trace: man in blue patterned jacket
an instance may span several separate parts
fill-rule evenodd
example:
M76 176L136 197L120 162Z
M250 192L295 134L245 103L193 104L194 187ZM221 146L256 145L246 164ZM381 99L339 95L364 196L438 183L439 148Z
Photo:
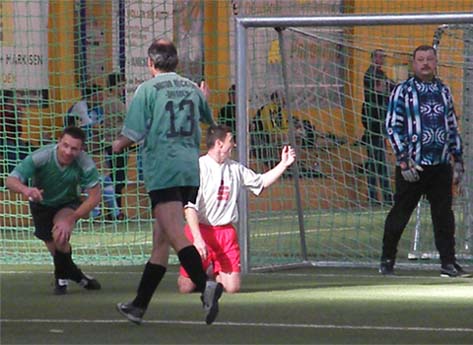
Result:
M414 76L396 86L391 94L385 123L389 141L395 154L397 162L395 172L396 192L394 198L394 204L385 221L381 262L379 272L384 275L394 274L394 265L399 241L409 219L421 197L425 195L430 204L436 248L439 252L441 264L441 276L455 277L467 274L455 259L455 222L452 207L452 182L459 185L464 171L461 140L458 132L456 116L450 89L435 76L437 65L436 51L432 46L422 45L413 50L413 66Z

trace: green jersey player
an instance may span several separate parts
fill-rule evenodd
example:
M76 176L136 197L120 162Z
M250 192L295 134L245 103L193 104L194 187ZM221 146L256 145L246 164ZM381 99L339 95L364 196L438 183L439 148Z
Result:
M143 141L143 169L145 186L151 200L152 210L155 219L152 254L145 267L138 288L136 297L128 303L117 303L117 310L135 324L140 324L154 292L166 273L170 246L174 248L182 265L188 273L197 290L201 292L207 325L212 323L218 314L218 301L223 291L223 285L208 280L202 266L199 253L186 237L183 230L183 206L190 202L195 203L199 185L199 148L201 137L199 122L213 124L211 112L205 98L208 90L203 83L200 88L193 82L175 73L178 62L177 51L173 43L165 39L156 39L148 49L148 68L152 76L150 80L144 82L136 90L128 111L121 134L111 147L116 154L135 142Z
M89 213L100 201L101 193L98 173L94 162L83 150L85 139L85 134L79 127L68 127L63 131L57 144L46 145L25 158L11 173L6 180L6 185L11 191L23 194L30 202L30 207L35 228L35 236L43 241L53 257L55 272L55 294L66 294L68 279L75 281L81 286L90 290L96 290L102 288L97 280L84 274L75 264L72 259L72 250L69 241L75 224L78 219L87 217ZM80 196L80 190L86 190L88 197L82 202ZM29 183L31 179L31 188Z

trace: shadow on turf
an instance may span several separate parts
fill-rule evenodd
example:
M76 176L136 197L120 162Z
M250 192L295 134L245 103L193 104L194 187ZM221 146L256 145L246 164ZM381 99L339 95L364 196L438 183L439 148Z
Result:
M282 279L276 276L272 276L271 273L267 273L266 279L262 280L255 276L247 276L243 281L240 293L247 293L307 289L319 289L343 287L356 287L382 285L404 285L413 283L426 286L437 285L443 285L450 282L471 284L472 278L462 277L452 278L440 277L436 270L428 271L418 271L408 270L400 272L393 276L382 276L375 270L357 276L357 274L349 275L339 275L340 281L334 283L332 274L323 274L319 275L313 272L305 277L307 281L301 280L301 276L291 282L286 278Z

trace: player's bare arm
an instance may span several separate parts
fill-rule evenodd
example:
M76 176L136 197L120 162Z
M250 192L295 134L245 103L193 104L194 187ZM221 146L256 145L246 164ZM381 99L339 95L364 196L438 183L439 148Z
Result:
M97 206L101 200L101 187L99 183L86 191L88 196L81 205L77 208L73 214L76 221L81 218L88 218L89 215L93 208Z
M29 187L21 182L19 178L12 176L8 176L6 182L6 187L10 190L17 193L20 193L25 196L28 200L32 201L37 202L41 201L43 198L42 196L43 190L33 187Z
M199 88L202 92L205 98L206 98L207 100L210 95L210 88L209 88L207 83L203 80L202 80L199 86Z
M123 151L123 149L124 149L130 146L135 142L128 137L121 135L112 143L112 151L115 153L119 153Z
M198 215L197 210L191 207L185 207L185 217L191 231L194 240L193 243L202 258L206 259L208 253L206 244L201 235L199 225Z
M294 149L290 146L284 146L281 153L281 161L272 169L268 171L262 175L264 183L264 188L266 188L273 184L284 172L287 168L293 164L296 158L296 154Z

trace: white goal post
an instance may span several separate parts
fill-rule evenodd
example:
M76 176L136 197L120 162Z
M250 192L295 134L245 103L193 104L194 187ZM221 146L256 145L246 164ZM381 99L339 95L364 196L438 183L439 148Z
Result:
M247 64L248 54L248 28L278 28L282 29L302 27L337 27L360 26L388 25L467 24L473 24L473 13L450 13L446 14L430 13L423 14L373 15L354 15L291 17L235 17L236 81L237 128L248 128L248 68ZM249 246L248 205L248 197L247 193L242 193L239 202L240 215L239 230L241 253L241 267L243 273L248 273L250 269ZM300 193L298 183L298 179L294 179L294 185L297 202L299 223L301 263L306 261L305 235L303 217L303 211L300 206ZM248 161L248 130L238 130L237 134L238 150L238 158L240 162L246 165ZM283 61L282 67L283 83L287 109L289 118L291 118L291 101L287 83L285 79L284 46L280 41L281 57ZM467 173L465 182L468 186L472 186L472 177L470 172L473 167L473 161L465 160ZM471 99L467 104L471 105L473 88L470 79L468 80L470 93L462 96ZM465 207L473 211L473 200L469 198ZM295 145L292 131L290 127L290 143ZM471 128L463 128L463 133L472 134ZM279 34L279 39L283 40L283 34ZM472 118L468 112L464 114ZM471 151L464 154L471 155ZM473 224L467 224L471 228ZM467 222L472 222L471 218Z

